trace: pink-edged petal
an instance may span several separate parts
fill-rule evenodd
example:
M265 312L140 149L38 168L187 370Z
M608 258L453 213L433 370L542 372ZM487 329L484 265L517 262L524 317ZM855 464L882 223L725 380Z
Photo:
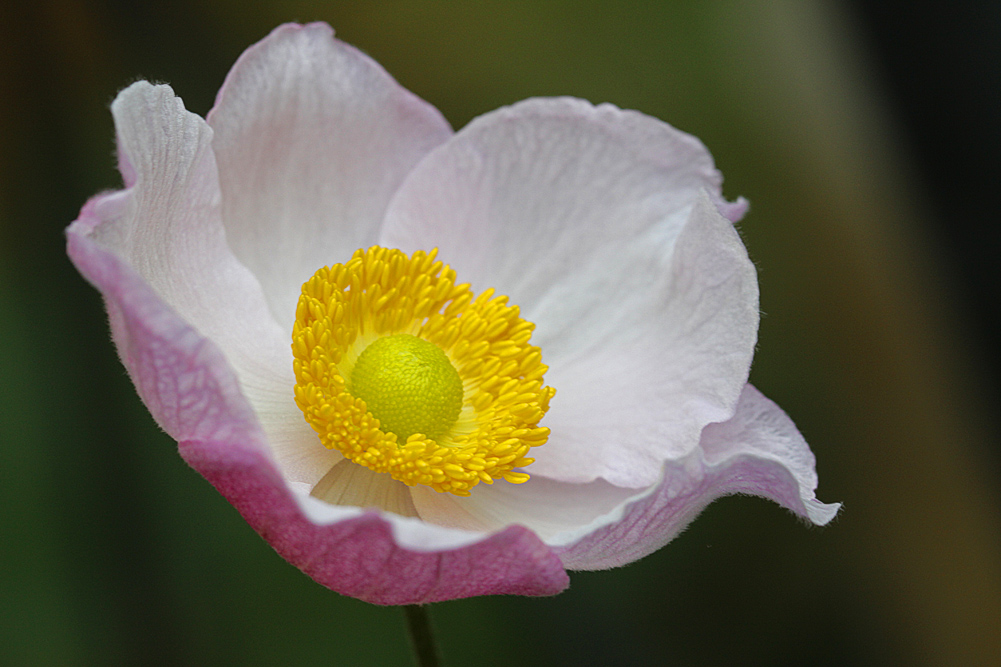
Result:
M217 347L182 320L130 266L78 228L68 231L69 254L80 272L104 294L119 352L134 378L138 391L160 425L179 442L181 455L228 499L255 530L286 559L327 588L377 604L410 604L489 594L550 595L567 587L568 578L555 554L527 529L514 526L490 535L456 532L416 520L352 507L335 507L291 490L274 465L264 435L231 367Z
M117 193L90 201L79 221L67 231L68 254L80 273L102 293L108 310L112 333L119 355L130 374L140 396L159 425L174 439L232 440L240 449L266 456L270 454L253 410L243 395L237 376L220 349L179 316L134 268L84 230L94 220L86 215L89 207L113 206L123 201L125 193Z
M781 408L751 385L747 385L742 393L736 415L727 422L709 425L704 431L701 444L706 465L715 470L739 468L741 475L730 474L728 493L744 493L769 498L817 525L825 525L835 517L841 503L825 504L816 500L815 493L818 483L815 456L793 422ZM776 465L788 472L793 481L778 469Z
M402 546L400 542L447 531L413 519L358 509L353 517L320 526L307 520L285 488L275 483L259 460L219 459L214 447L195 442L180 443L182 454L240 511L242 516L285 558L321 584L336 591L371 603L389 605L424 603L489 594L550 595L563 591L570 582L557 557L529 530L515 525L468 545L451 549L427 551Z
M213 144L219 165L226 230L232 249L262 282L271 311L290 332L301 285L321 266L347 261L356 249L374 244L390 197L417 161L451 135L451 129L438 111L400 86L377 63L353 47L334 39L332 29L325 24L283 25L243 53L227 77L207 121L215 131Z
M129 265L178 316L219 347L239 379L243 393L248 397L284 470L292 479L315 483L340 457L316 445L316 438L296 407L289 388L294 385L288 337L271 316L258 280L230 253L220 215L220 197L215 159L211 147L212 131L202 118L188 112L169 87L137 82L119 94L112 106L118 138L119 161L128 190L91 199L69 234L85 236ZM134 378L137 372L126 363Z
M640 488L656 482L663 460L684 456L695 447L705 424L728 419L747 376L756 338L758 311L756 275L737 234L718 210L720 177L708 152L698 140L655 119L606 105L595 107L576 99L530 100L477 119L417 165L391 204L381 243L406 250L439 246L439 256L478 292L490 286L507 295L537 327L534 339L550 369L546 379L558 391L544 423L554 432L547 445L532 452L536 460L529 473L580 484L600 477L618 486Z
M817 482L813 454L789 417L776 405L748 384L742 393L734 418L724 423L708 425L703 434L701 448L683 460L667 462L659 485L589 526L582 527L579 538L556 549L568 569L589 570L620 566L652 553L672 539L714 499L728 494L745 493L767 497L818 525L827 524L837 513L841 504L821 504L814 495Z

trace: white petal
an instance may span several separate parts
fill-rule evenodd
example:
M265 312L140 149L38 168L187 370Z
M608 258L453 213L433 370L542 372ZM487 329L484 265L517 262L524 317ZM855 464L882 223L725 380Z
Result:
M602 480L581 484L561 482L533 475L527 482L517 485L499 481L489 485L481 484L474 488L469 497L460 497L447 493L438 493L428 487L418 486L412 489L413 501L419 515L426 521L444 526L468 530L493 531L509 525L521 525L533 530L547 545L564 544L579 536L581 528L589 525L599 518L615 510L637 494L637 490L616 487Z
M387 203L407 172L428 151L452 134L448 125L438 111L398 85L378 64L351 46L334 39L329 25L281 26L242 55L228 76L208 121L216 132L213 144L219 164L226 232L234 252L260 279L275 318L290 331L301 286L319 267L347 260L356 249L374 244Z
M393 479L390 475L377 473L363 466L344 459L330 470L310 491L310 495L326 502L337 505L347 505L365 508L377 508L400 515L414 517L418 516L410 495L410 490L406 485Z
M746 379L756 338L758 314L756 275L737 234L717 210L720 177L706 149L694 138L650 117L604 105L596 108L577 100L531 100L477 119L419 164L391 203L382 243L407 250L439 246L439 255L478 291L490 286L509 296L538 327L534 338L550 368L546 381L558 389L545 423L554 433L547 445L532 452L537 461L528 472L563 481L587 482L600 477L619 486L638 488L655 483L665 459L682 457L695 448L704 425L729 418Z
M647 259L634 254L633 268L648 285L623 292L621 283L633 282L625 275L619 283L594 284L587 294L598 303L563 324L555 337L541 338L544 357L552 360L547 379L559 392L544 423L554 432L548 444L532 453L537 459L530 472L569 481L588 481L597 475L619 486L639 488L656 482L663 461L683 458L693 451L706 424L730 418L750 367L758 326L758 296L755 272L734 229L705 198L697 202L669 257Z
M221 221L217 172L211 147L212 131L201 117L187 112L169 87L138 82L122 92L112 106L128 189L117 196L102 201L96 215L102 222L92 232L93 239L126 261L177 314L220 348L240 381L241 389L255 410L282 469L290 468L292 480L314 483L337 460L322 448L293 402L291 388L294 384L289 338L271 316L256 278L229 251ZM284 461L283 451L299 457L305 446L319 450L326 459L313 465Z
M445 258L477 291L498 283L521 304L537 301L567 269L578 271L575 260L594 261L595 247L610 250L656 226L667 236L677 234L697 194L705 188L723 206L719 193L722 179L705 147L695 138L649 116L605 104L595 107L580 99L530 99L478 117L419 164L408 177L391 204L381 238L385 245L410 250L439 246Z

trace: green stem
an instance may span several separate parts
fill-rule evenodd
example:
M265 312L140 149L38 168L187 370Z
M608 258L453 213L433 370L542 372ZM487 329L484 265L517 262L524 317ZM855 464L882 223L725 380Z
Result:
M439 667L441 663L440 656L431 625L427 607L422 605L405 605L404 609L411 646L419 667Z

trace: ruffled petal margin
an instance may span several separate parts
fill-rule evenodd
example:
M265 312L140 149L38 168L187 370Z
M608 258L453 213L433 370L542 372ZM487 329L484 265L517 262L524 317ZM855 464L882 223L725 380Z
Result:
M702 434L701 448L685 459L666 463L661 481L650 491L636 498L573 535L556 536L550 543L564 545L553 547L569 570L599 570L625 565L658 550L676 536L713 500L730 494L749 494L768 498L817 525L825 525L838 514L841 504L823 504L814 497L817 481L814 456L792 421L779 407L750 385L745 386L733 418L727 422L708 425Z
M141 397L160 426L179 443L180 454L237 509L247 522L283 557L319 583L337 592L377 604L415 604L488 594L544 595L557 594L569 584L559 558L528 529L515 525L489 535L440 528L415 519L350 507L332 507L287 486L270 456L263 431L241 390L236 376L218 348L180 318L130 266L89 236L101 221L94 212L123 202L123 192L95 197L82 210L80 219L67 231L69 256L83 276L103 294L120 356L127 367Z

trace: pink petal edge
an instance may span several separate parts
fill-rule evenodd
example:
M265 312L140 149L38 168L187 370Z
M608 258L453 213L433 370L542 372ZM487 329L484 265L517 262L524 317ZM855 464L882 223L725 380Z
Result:
M101 221L96 212L121 200L120 193L107 193L90 199L67 231L68 254L80 273L104 295L117 347L140 395L160 426L178 441L182 457L220 491L278 553L322 585L343 594L377 604L390 605L423 603L488 594L551 595L564 590L570 581L557 556L528 529L513 525L470 545L454 549L422 552L401 547L394 536L392 520L374 510L326 526L309 521L271 460L262 431L221 351L178 317L129 266L87 236Z
M735 416L729 421L707 426L703 433L701 447L683 460L666 462L661 482L649 492L620 508L616 513L601 520L602 526L588 532L580 539L555 549L568 570L600 570L628 564L658 550L680 533L712 501L725 495L748 494L768 498L817 525L825 525L837 515L841 504L823 504L814 497L817 481L814 456L792 421L778 406L749 384L743 390Z

